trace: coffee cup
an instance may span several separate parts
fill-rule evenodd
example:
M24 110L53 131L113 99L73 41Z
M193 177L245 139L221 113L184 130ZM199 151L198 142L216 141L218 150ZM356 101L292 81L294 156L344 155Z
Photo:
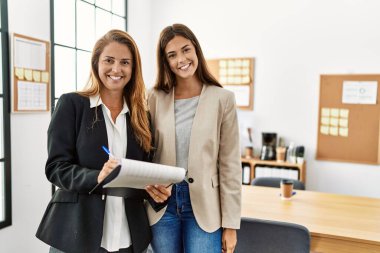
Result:
M253 158L253 147L245 147L245 158Z
M283 162L285 161L285 157L286 149L285 147L277 147L276 150L276 158L278 162Z
M282 180L280 185L281 189L281 198L287 200L291 198L294 193L293 192L293 181L291 180L284 179Z

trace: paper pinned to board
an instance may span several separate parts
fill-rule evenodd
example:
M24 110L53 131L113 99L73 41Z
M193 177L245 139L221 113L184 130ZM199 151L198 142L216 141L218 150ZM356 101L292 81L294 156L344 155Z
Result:
M120 171L116 177L110 182L105 185L104 184L104 188L123 187L127 187L140 189L144 189L148 185L153 185L157 184L164 185L168 185L174 183L179 183L185 179L186 171L184 168L177 167L158 164L140 161L129 159L121 159L121 167Z

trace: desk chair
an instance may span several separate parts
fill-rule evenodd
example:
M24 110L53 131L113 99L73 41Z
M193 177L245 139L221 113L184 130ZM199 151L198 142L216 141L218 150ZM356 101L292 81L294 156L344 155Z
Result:
M237 230L237 237L238 241L235 249L235 253L310 253L310 231L305 227L297 224L282 222L264 220L248 218L242 218L240 230Z
M269 187L280 188L280 184L282 179L286 179L285 178L269 177L260 177L258 178L254 178L251 183L252 185L259 186L265 186ZM301 181L297 180L290 179L294 182L293 188L297 190L305 190L305 186Z

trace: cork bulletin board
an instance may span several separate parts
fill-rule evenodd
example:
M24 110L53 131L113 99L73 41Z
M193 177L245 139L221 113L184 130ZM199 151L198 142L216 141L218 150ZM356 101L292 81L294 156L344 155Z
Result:
M25 113L30 112L45 112L49 111L50 105L50 42L14 33L12 37L12 59L12 83L11 87L12 95L12 112L17 113L21 112Z
M370 75L321 75L320 80L320 91L317 144L317 150L316 159L321 160L348 162L370 164L380 164L380 106L378 102L380 95L380 90L378 86L380 83L380 74L374 74Z
M254 74L254 58L223 58L219 59L213 59L207 60L208 67L210 71L213 75L220 83L223 87L234 92L237 106L239 109L246 110L253 110L253 96L254 80L253 82Z

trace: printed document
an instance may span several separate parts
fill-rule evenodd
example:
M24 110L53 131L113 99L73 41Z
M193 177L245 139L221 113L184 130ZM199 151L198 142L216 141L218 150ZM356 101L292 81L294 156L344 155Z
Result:
M179 183L185 179L186 172L184 168L177 167L145 162L129 159L120 159L121 167L119 174L110 182L105 185L104 184L104 188L119 187L127 187L140 189L144 189L148 185L153 185L157 184L164 185L168 185L174 183Z

